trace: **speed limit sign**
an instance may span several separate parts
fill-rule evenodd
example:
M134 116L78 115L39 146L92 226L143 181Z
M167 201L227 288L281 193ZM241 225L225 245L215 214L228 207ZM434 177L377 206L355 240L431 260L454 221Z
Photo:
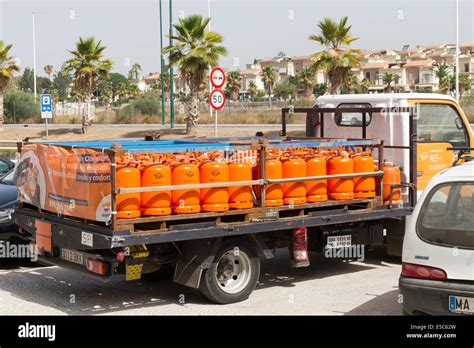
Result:
M221 91L223 90L216 89L212 91L210 95L209 100L211 106L214 110L218 110L222 108L224 106L226 99L224 92Z

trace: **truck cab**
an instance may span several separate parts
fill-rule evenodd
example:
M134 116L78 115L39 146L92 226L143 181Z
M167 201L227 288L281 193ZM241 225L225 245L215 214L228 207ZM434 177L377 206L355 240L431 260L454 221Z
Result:
M315 108L382 108L382 112L369 113L364 116L362 112L334 113L324 113L324 120L313 125L314 134L320 134L320 127L324 125L324 137L331 137L355 138L359 137L380 139L384 141L384 159L400 166L402 183L410 180L411 163L416 163L416 187L418 198L429 180L436 174L446 169L452 165L456 158L473 147L473 137L470 125L465 115L456 100L447 95L426 93L385 93L381 94L331 95L322 96L316 99ZM409 108L414 112L413 116L414 122L410 121ZM417 143L412 152L412 141ZM415 156L415 162L411 161L410 156ZM365 117L365 128L363 123Z

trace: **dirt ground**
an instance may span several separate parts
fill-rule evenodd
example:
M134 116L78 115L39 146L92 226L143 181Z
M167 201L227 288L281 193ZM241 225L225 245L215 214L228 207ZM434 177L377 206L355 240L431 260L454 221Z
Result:
M148 135L161 139L170 139L183 138L187 137L183 129L178 129L172 130L168 129L162 130L153 130L147 129L145 125L142 130L139 128L127 129L125 124L123 129L112 129L90 128L85 135L81 133L79 129L53 129L49 130L49 141L73 141L96 140L128 138L143 138ZM46 140L44 129L23 127L25 128L5 128L0 133L0 138L2 142L9 141L16 142L21 141L28 137L29 140L36 141ZM220 129L218 133L218 137L227 137L250 136L254 135L260 129ZM197 137L213 137L214 132L210 129L199 129ZM264 131L266 136L277 135L278 131Z

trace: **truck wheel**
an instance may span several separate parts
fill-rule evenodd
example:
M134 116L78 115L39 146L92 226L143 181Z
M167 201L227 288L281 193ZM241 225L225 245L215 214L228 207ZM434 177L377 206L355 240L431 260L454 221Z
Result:
M223 242L214 259L209 269L204 270L201 279L200 286L200 290L207 298L216 303L225 304L239 302L247 299L255 288L259 278L260 268L260 263L256 252L253 246L247 241L239 239L230 239Z

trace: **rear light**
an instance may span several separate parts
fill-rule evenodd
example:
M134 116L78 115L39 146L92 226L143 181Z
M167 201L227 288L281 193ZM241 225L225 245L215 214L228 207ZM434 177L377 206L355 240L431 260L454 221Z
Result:
M87 259L86 262L86 268L91 272L101 275L105 275L107 271L107 264L104 262L99 260L91 259Z
M122 251L118 251L120 252L117 252L116 256L116 260L119 260L117 261L122 262L125 258L125 253Z
M419 265L415 264L403 263L402 266L402 275L406 277L415 278L435 280L447 280L447 275L445 271L441 269L427 266Z
M293 229L291 237L291 254L292 258L291 267L295 268L302 267L306 267L310 264L309 260L307 240L307 229L304 227L298 228Z

